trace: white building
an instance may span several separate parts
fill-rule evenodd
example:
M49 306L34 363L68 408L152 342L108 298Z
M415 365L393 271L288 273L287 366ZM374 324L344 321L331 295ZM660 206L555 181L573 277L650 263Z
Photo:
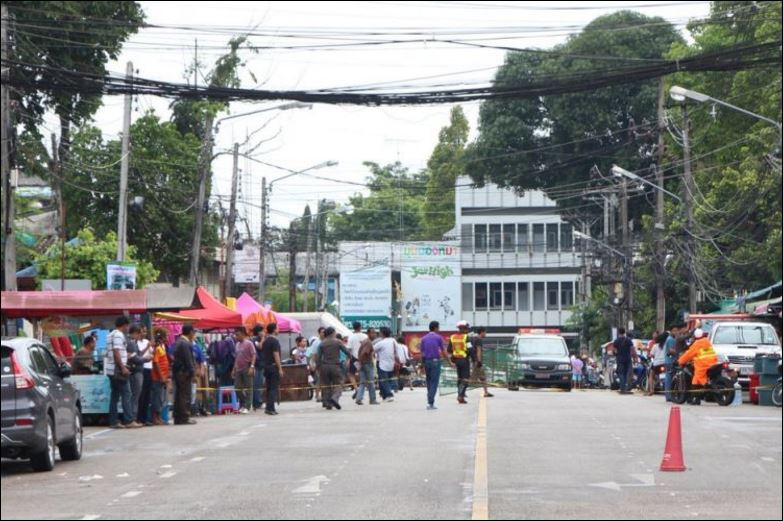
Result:
M488 184L480 188L473 187L471 178L461 177L457 180L455 194L456 225L450 234L459 237L461 245L462 287L462 318L472 325L487 327L490 334L511 333L523 326L563 328L572 314L568 309L575 303L581 282L582 260L575 248L571 225L561 218L557 205L540 190L527 191L521 196L511 190Z

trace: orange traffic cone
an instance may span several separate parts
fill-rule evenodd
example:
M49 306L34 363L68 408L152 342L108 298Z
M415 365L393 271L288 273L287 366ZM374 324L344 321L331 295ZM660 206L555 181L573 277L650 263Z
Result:
M667 438L665 449L660 469L662 471L686 471L684 463L682 445L680 408L674 405L671 409Z

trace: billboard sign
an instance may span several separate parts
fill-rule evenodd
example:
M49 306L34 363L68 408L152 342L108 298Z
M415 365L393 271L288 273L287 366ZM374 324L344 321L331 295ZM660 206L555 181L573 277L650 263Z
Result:
M137 271L136 265L132 263L118 263L113 263L107 264L107 290L132 290L136 289Z
M392 303L391 278L391 268L387 265L378 265L351 271L340 272L340 317L343 323L350 325L354 321L362 322L362 328L375 327L391 327L392 321L390 316Z
M408 243L403 245L401 251L401 274L403 329L407 331L428 331L429 321L438 320L442 331L456 331L456 323L460 320L461 288L460 250L456 242L442 242L440 243Z

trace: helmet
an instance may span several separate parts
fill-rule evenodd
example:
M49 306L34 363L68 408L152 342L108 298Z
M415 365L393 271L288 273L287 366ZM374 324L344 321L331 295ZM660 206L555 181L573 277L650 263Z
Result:
M457 323L457 328L469 328L469 324L467 321L463 320L462 320L458 322Z
M693 334L694 338L701 338L706 335L705 334L704 330L700 328L698 328L694 330Z

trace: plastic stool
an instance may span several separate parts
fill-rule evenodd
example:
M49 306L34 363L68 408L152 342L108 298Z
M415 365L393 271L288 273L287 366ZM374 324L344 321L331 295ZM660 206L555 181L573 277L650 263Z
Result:
M219 387L218 394L218 414L224 414L228 411L234 413L238 413L239 409L239 404L236 392L235 387L231 386L226 386L224 387ZM226 395L230 395L230 402L224 403L224 398Z

